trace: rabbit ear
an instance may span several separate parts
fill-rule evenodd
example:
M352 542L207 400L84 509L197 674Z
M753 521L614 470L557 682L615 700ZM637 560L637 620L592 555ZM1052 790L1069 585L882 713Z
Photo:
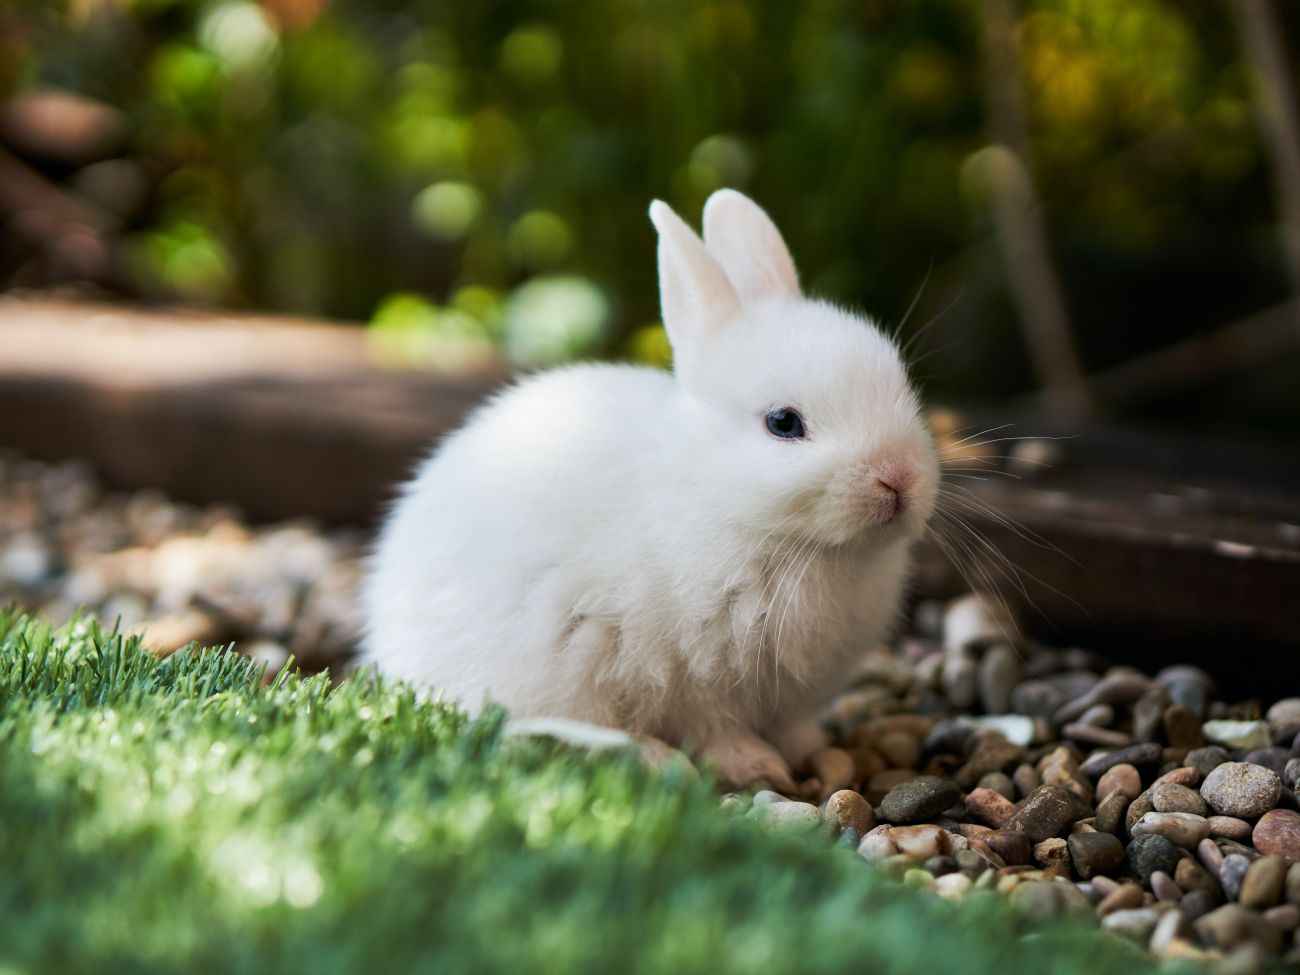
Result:
M704 240L707 248L721 264L741 299L747 301L774 296L799 297L800 291L796 269L782 236L768 215L752 200L735 190L723 189L713 193L706 203L703 216Z
M734 288L721 267L692 229L664 202L657 200L650 205L649 216L658 233L658 262L662 317L671 343L678 352L697 335L723 326L739 312L740 303Z

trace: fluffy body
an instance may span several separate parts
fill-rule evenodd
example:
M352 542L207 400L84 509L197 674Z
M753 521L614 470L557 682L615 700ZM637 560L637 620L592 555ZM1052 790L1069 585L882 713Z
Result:
M733 785L758 778L788 784L787 766L816 745L815 714L851 671L853 660L893 626L908 573L911 543L925 525L937 486L937 463L913 393L893 343L865 321L831 306L779 291L737 300L699 341L674 335L679 375L630 366L579 365L528 378L493 399L436 450L402 494L382 532L365 589L366 658L385 673L445 692L472 709L493 700L517 715L575 718L665 740L704 753ZM766 412L794 403L810 429L802 441L776 439L763 426Z

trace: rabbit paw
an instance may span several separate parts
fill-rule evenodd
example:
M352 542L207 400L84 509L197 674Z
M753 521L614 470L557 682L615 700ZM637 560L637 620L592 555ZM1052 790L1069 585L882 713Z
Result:
M749 732L739 731L712 741L702 749L699 757L716 769L719 781L728 790L742 789L760 782L777 792L790 795L797 792L788 764L771 745Z

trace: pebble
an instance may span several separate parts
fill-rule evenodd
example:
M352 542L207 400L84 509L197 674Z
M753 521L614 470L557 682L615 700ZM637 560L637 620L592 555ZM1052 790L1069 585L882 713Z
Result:
M1198 786L1203 776L1193 767L1181 766L1170 770L1156 779L1152 787L1167 784L1179 785L1189 787Z
M1068 847L1070 858L1076 872L1082 879L1089 880L1099 874L1108 874L1116 870L1123 864L1125 856L1124 846L1117 837L1107 832L1077 832L1068 837Z
M1291 756L1289 749L1277 747L1269 747L1251 750L1243 757L1243 761L1252 764L1260 765L1273 771L1281 778L1284 774L1286 766Z
M1125 814L1125 828L1130 835L1134 826L1146 814L1154 811L1154 807L1151 802L1149 793L1145 792L1130 802Z
M1226 838L1241 842L1249 841L1253 828L1248 822L1234 817L1224 816L1210 816L1207 820L1210 826L1210 837L1215 839L1220 838Z
M1122 763L1114 766L1104 772L1098 780L1096 790L1097 797L1104 798L1116 792L1131 800L1137 797L1142 791L1142 785L1140 773L1132 764Z
M1285 932L1293 931L1300 926L1300 907L1293 904L1280 904L1262 911L1264 919Z
M891 840L899 853L914 861L924 861L936 856L950 854L952 847L947 833L941 827L931 825L888 827L887 838Z
M1034 767L1026 763L1016 767L1012 774L1012 779L1018 794L1023 798L1031 793L1042 784L1041 778Z
M818 808L810 803L791 800L785 800L778 802L772 802L764 806L756 807L755 811L763 824L771 829L781 831L804 831L821 824L821 814Z
M878 805L885 795L897 786L917 776L917 771L908 769L885 769L871 776L864 785L863 792L868 800Z
M1097 830L1109 834L1118 834L1123 826L1125 814L1130 801L1121 793L1115 792L1108 796L1097 806L1094 825Z
M961 798L961 790L953 780L931 775L921 775L907 780L891 788L879 804L878 811L882 817L893 823L917 823L934 817L946 810Z
M869 802L857 792L850 790L839 790L832 794L827 801L824 814L842 829L855 829L860 835L869 832L875 825L875 814Z
M1108 930L1141 944L1145 944L1156 926L1160 916L1155 910L1147 908L1136 908L1114 911L1103 918L1102 926Z
M961 710L970 709L975 703L977 696L977 671L975 662L965 657L945 657L941 671L941 686L950 704L955 708Z
M1260 721L1212 720L1202 724L1202 731L1206 739L1214 743L1238 749L1249 749L1266 747L1272 743L1267 722Z
M966 795L966 808L969 815L977 822L995 829L1001 828L1016 812L1016 805L1000 794L988 788L977 788Z
M1174 880L1183 891L1188 892L1201 891L1215 898L1221 894L1221 887L1216 877L1194 858L1184 857L1179 860L1174 875Z
M1214 909L1216 905L1216 899L1214 895L1204 890L1189 890L1178 904L1178 912L1188 921L1192 921Z
M1183 896L1183 891L1169 874L1163 871L1156 871L1151 874L1149 880L1152 892L1159 901L1175 903L1180 902Z
M1024 865L1032 862L1032 843L1029 837L1023 833L1000 830L991 833L984 838L984 842L993 853L998 856L1008 865Z
M822 798L825 799L835 792L845 789L853 783L855 771L854 760L850 753L842 749L828 746L813 751L806 759L807 766L822 783Z
M1264 856L1250 864L1243 879L1237 900L1244 906L1257 910L1262 910L1274 906L1281 899L1287 874L1287 863L1277 856Z
M971 788L985 775L991 772L1003 772L1022 760L1024 752L1022 747L1013 744L1000 734L994 733L986 733L978 735L975 745L966 761L954 775L954 779L961 788Z
M1188 937L1191 933L1189 919L1179 911L1165 911L1159 918L1151 935L1147 946L1150 951L1158 955L1162 955L1169 951L1175 941Z
M1233 853L1224 857L1218 872L1220 883L1225 896L1230 901L1238 900L1243 883L1251 864L1250 859L1242 854Z
M1171 813L1152 812L1145 814L1130 830L1132 836L1153 835L1162 836L1177 846L1192 850L1209 835L1209 825L1205 817L1187 813Z
M1073 913L1081 913L1092 910L1087 898L1072 884L1040 880L1029 880L1018 883L1011 892L1010 903L1013 909L1024 916L1039 919L1047 919Z
M1230 760L1226 750L1219 746L1208 746L1190 750L1184 759L1184 764L1197 770L1204 778L1215 768Z
M1133 740L1132 736L1121 732L1080 721L1064 724L1061 730L1062 736L1081 743L1104 747L1120 748L1130 745Z
M1293 864L1289 867L1286 882L1286 899L1291 903L1300 905L1300 864Z
M1243 819L1253 819L1262 815L1276 805L1281 795L1282 785L1280 776L1264 767L1242 762L1225 762L1212 770L1206 777L1201 787L1201 795L1215 813Z
M1017 685L1011 692L1009 706L1015 712L1022 715L1049 717L1067 700L1065 692L1045 680L1026 680Z
M959 900L969 892L973 885L972 878L963 873L958 872L945 874L936 878L934 888L937 894L948 899Z
M1164 712L1169 703L1166 690L1158 685L1146 690L1133 706L1133 737L1140 742L1153 742L1157 740L1162 727Z
M1126 763L1135 766L1154 766L1163 759L1162 747L1154 743L1141 743L1113 751L1097 753L1080 765L1080 772L1093 778L1098 778L1106 771L1118 765Z
M1294 790L1300 783L1300 757L1295 758L1289 758L1283 770L1283 780L1285 786Z
M1019 681L1022 673L1021 658L1014 649L1004 643L998 643L988 649L980 662L977 679L979 696L984 709L989 714L996 715L1006 713L1010 707L1011 692Z
M1288 863L1300 863L1300 813L1289 809L1273 809L1263 815L1253 829L1251 839L1256 849L1265 854L1275 856Z
M1273 704L1266 713L1265 717L1268 724L1273 727L1285 727L1300 724L1300 697L1282 699Z
M1270 925L1254 912L1237 904L1227 904L1200 917L1194 923L1195 928L1202 940L1222 950L1229 949L1248 940L1259 941L1268 952L1275 952L1281 945L1281 931Z
M1098 906L1097 913L1102 918L1118 911L1140 908L1144 901L1143 890L1134 884L1125 883L1120 885L1113 891L1104 897Z
M1076 807L1068 792L1058 786L1044 784L1026 797L1017 811L1005 824L1005 830L1024 833L1035 843L1063 833L1076 818Z
M977 784L979 788L991 789L1008 800L1014 802L1016 795L1016 787L1010 776L1000 772L993 772L982 777Z
M1158 870L1170 874L1175 871L1179 857L1176 846L1164 836L1153 834L1136 836L1126 847L1126 859L1133 874L1144 884L1148 882L1151 874Z
M1028 716L1016 714L997 714L961 718L962 722L970 727L976 732L992 731L1000 734L1011 744L1023 748L1028 746L1039 736L1038 727L1034 720Z
M1198 792L1184 785L1166 782L1153 785L1151 792L1151 802L1158 813L1188 813L1203 817L1208 813L1205 801Z
M875 740L875 748L891 767L897 769L913 769L917 767L922 755L921 742L913 735L905 731L899 730L883 734Z

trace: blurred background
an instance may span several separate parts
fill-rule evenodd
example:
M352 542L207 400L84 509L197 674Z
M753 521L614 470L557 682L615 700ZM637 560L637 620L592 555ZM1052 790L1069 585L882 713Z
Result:
M711 190L738 186L761 202L785 231L809 291L861 308L913 338L918 373L936 397L994 403L1046 389L1045 405L1062 413L1145 418L1187 428L1290 437L1300 428L1300 313L1291 302L1300 281L1300 181L1294 116L1300 7L1244 0L822 0L811 2L563 0L10 0L0 10L0 284L10 289L66 288L107 299L158 300L368 322L374 351L384 361L448 373L504 362L528 368L588 355L665 362L646 203L662 196L693 221Z

